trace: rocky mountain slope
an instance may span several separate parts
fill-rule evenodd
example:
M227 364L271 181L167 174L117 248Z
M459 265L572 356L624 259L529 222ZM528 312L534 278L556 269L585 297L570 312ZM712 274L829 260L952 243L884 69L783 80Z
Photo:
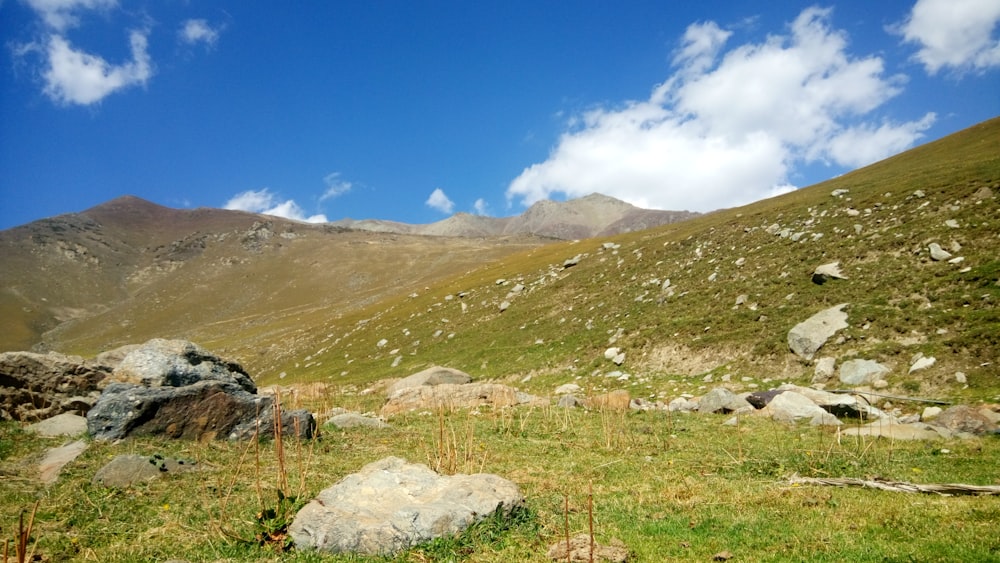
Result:
M586 388L628 386L636 395L696 391L709 379L747 386L774 380L809 381L816 367L788 350L788 330L820 310L846 303L847 325L816 354L834 360L869 359L889 366L889 390L969 395L1000 392L996 368L1000 333L1000 262L995 251L1000 232L996 217L1000 190L1000 118L821 184L737 209L725 210L641 231L565 242L521 237L431 237L305 225L240 213L165 210L133 199L119 200L82 213L0 232L0 252L7 267L0 275L3 349L40 347L85 354L154 337L185 338L239 360L263 382L287 380L351 383L405 375L434 364L449 365L482 378L511 378L542 387L571 376ZM575 201L572 214L541 202L518 219L528 227L575 239L574 226L600 217L611 225L628 213L600 206L600 195ZM814 268L838 261L842 278L814 284ZM449 221L486 232L478 217L458 215ZM918 357L935 358L933 365L916 373L909 371Z
M442 221L424 225L415 225L382 220L358 220L346 219L335 221L331 225L378 232L388 232L437 236L469 236L536 235L569 240L611 235L641 230L688 219L700 215L693 212L642 209L622 201L599 194L592 194L584 197L563 202L544 200L537 202L520 215L500 218L458 213Z

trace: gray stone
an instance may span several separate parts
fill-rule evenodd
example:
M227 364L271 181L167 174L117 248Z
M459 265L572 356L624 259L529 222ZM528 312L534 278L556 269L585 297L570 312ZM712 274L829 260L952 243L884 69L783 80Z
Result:
M791 329L787 337L789 348L797 355L810 361L816 352L837 332L847 327L847 313L842 310L848 305L844 303L821 311Z
M723 387L718 387L710 391L698 400L697 412L716 413L727 414L733 412L748 412L754 408L747 400L735 394Z
M582 389L580 386L574 383L566 383L556 388L554 392L557 395L563 395L576 393L581 391Z
M951 253L945 250L937 243L930 243L928 247L932 260L939 261L944 261L949 259L953 256Z
M786 391L774 397L761 412L776 420L787 422L792 422L803 419L812 420L818 416L822 419L827 412L805 396L793 391Z
M952 436L947 432L938 432L927 424L919 423L902 424L886 419L860 426L849 426L839 431L844 435L851 436L863 436L880 437L898 440L934 440Z
M962 432L975 435L981 435L995 432L998 425L977 409L967 405L955 405L942 412L933 422L934 426L945 428L954 432Z
M841 393L833 393L821 390L789 384L785 384L778 388L783 391L793 391L804 396L826 411L838 417L867 419L872 418L878 418L884 415L880 410L871 406L867 400L860 396Z
M682 397L679 397L672 400L668 404L667 409L672 412L687 412L696 411L698 408L698 402L692 401Z
M78 440L56 448L49 449L45 454L39 465L39 477L43 484L50 484L56 481L60 472L64 466L74 460L88 448L87 443L81 440Z
M921 357L914 362L910 367L908 371L911 374L916 371L922 370L928 368L932 366L936 363L936 357Z
M332 417L326 422L325 426L333 426L341 429L361 427L374 428L389 428L390 426L380 419L364 416L358 413L341 413Z
M150 387L180 387L198 382L213 381L236 385L251 393L256 393L256 387L247 373L238 363L224 360L191 342L179 340L153 339L128 352L114 371L112 378L115 381Z
M282 411L280 424L275 424L274 397L256 394L256 387L239 364L226 361L189 342L155 339L129 352L115 370L113 377L118 380L107 386L94 406L87 414L88 430L95 439L115 440L134 435L152 435L200 440L213 438L244 439L273 437L277 425L283 434L311 437L315 428L315 421L308 411Z
M31 432L47 437L54 437L63 436L72 437L81 435L87 433L87 422L85 417L72 413L66 412L37 423L32 424L26 427L26 431Z
M940 415L943 411L942 407L933 406L925 407L921 415L920 419L925 422L929 420L933 419Z
M889 368L873 360L857 359L842 362L839 371L839 378L841 382L850 385L865 385L870 384L882 378L881 376L890 372Z
M825 357L817 359L812 380L813 383L822 383L827 381L833 377L835 373L835 359L832 357Z
M409 463L400 458L390 457L370 464L323 491L297 513L288 531L297 549L369 555L392 555L419 543L440 537L458 534L474 523L498 511L507 514L523 505L524 499L517 485L496 475L488 474L442 476L423 465Z
M812 275L812 282L821 285L832 279L847 279L840 270L840 261L823 264L817 267L816 267Z
M395 393L406 388L422 386L431 386L443 384L464 384L472 382L472 377L468 374L459 370L451 368L439 366L433 366L419 372L415 373L392 384L387 391L387 396L391 397Z
M201 469L196 462L172 458L167 458L157 455L152 456L130 455L118 455L96 472L92 480L95 485L111 488L126 488L142 482L153 480L167 474L176 474L199 470Z
M584 403L572 394L569 394L561 396L556 406L563 408L576 408L583 407Z

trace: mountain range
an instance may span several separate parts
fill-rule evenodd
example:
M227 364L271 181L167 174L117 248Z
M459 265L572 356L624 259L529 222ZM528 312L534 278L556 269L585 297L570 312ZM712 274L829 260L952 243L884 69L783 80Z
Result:
M377 379L407 375L430 365L449 365L480 378L508 379L544 389L571 378L585 387L627 386L635 393L696 392L701 381L809 382L815 366L788 351L789 329L821 310L844 304L848 324L818 352L838 362L862 358L888 366L886 392L1000 400L1000 307L1000 220L1000 117L823 183L742 207L700 215L640 210L599 194L564 203L540 202L517 218L495 219L462 215L422 227L373 221L315 225L235 211L170 209L128 196L82 212L46 219L0 232L0 350L36 349L88 355L155 337L186 338L242 363L261 382L320 380L362 385ZM819 285L812 280L816 267L835 262L842 276ZM909 369L920 358L929 367L913 374ZM609 347L622 362L608 360Z

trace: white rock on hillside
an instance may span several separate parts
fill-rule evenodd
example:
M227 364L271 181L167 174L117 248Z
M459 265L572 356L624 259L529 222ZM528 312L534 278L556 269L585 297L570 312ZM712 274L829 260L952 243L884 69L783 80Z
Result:
M890 372L889 368L873 360L857 359L842 362L839 372L839 378L841 382L850 385L863 385L870 384L880 379L882 375Z
M837 332L847 327L847 313L842 310L848 305L843 303L833 307L820 311L805 321L801 322L790 330L787 337L789 348L797 355L810 361L816 352Z

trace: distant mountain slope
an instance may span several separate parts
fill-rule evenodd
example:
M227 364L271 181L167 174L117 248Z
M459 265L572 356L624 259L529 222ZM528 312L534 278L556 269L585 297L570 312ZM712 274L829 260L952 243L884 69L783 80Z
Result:
M379 232L389 232L438 236L469 236L534 235L569 240L612 235L635 231L685 220L700 215L694 212L642 209L617 199L599 194L592 194L581 198L560 202L545 200L537 202L520 215L498 218L460 213L438 222L422 225L415 225L374 219L362 220L345 219L332 222L335 226Z

